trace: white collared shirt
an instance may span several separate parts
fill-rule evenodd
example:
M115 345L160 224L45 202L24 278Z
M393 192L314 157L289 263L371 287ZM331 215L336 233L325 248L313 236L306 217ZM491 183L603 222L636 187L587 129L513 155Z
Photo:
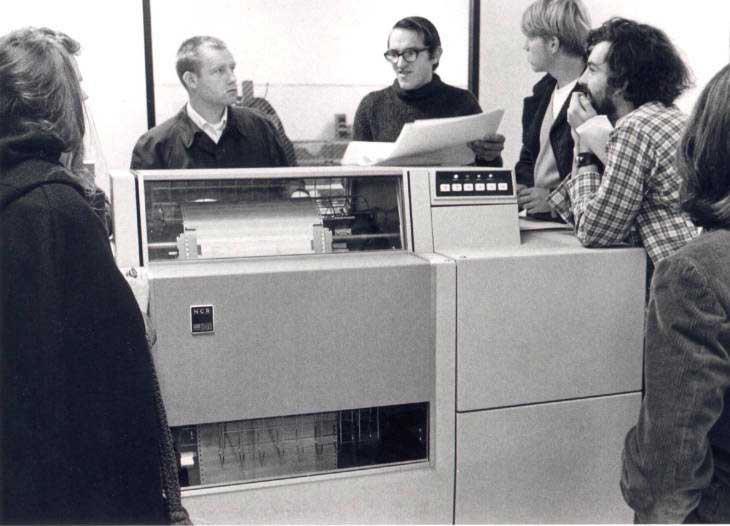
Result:
M217 123L210 123L203 117L191 106L189 101L186 106L186 111L191 120L203 131L209 136L214 143L218 143L227 124L228 112L228 108L226 107L221 120Z

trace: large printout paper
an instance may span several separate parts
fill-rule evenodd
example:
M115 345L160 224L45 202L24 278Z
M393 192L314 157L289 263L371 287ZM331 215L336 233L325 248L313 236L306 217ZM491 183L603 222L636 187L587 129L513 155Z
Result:
M342 161L342 165L393 165L398 166L420 164L436 165L441 164L463 164L473 160L473 155L466 146L468 142L481 139L487 135L496 133L505 110L501 110L460 117L421 120L405 124L396 142L372 142L354 141L349 144Z
M322 222L314 203L308 199L293 200L241 203L186 203L181 207L185 231L195 231L202 258L219 258L301 254L313 253L313 226Z
M389 153L392 151L394 143L390 142L379 142L357 141L353 141L349 143L341 161L341 165L350 165L369 166L376 165L387 158Z

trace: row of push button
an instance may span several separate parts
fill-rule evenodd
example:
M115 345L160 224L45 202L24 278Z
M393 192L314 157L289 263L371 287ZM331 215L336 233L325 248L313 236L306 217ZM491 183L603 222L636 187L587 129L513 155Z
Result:
M462 184L460 183L443 183L439 185L440 190L442 193L449 192L481 192L508 191L509 187L508 183L504 182L498 183L475 183L477 184L467 183Z

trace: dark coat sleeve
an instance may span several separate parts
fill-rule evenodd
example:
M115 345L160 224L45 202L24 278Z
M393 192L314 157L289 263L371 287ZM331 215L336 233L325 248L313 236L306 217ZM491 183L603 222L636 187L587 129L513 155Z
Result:
M163 160L161 151L162 143L152 134L148 132L139 138L132 152L132 158L130 166L131 169L163 169L167 168L166 164Z
M532 94L524 99L521 119L522 123L522 145L518 161L515 167L516 182L530 187L534 186L534 164L538 154L540 145L539 139L542 122L555 86L555 80L547 74L537 83L533 87Z
M558 171L561 181L569 175L572 169L574 157L574 142L571 127L567 120L567 111L571 100L572 94L576 92L575 86L570 95L563 105L550 130L550 141L556 160Z
M518 161L515 167L515 174L517 183L530 187L534 186L534 164L538 152L533 152L530 143L529 145L528 131L531 124L528 116L534 114L535 101L528 97L524 100L522 118L522 146L520 152Z
M64 185L45 185L4 209L2 217L2 306L3 310L2 347L2 471L0 513L1 522L156 523L163 519L151 361L146 345L143 322L133 295L114 262L102 224L77 191Z
M263 117L264 124L268 129L270 156L272 160L272 166L277 167L296 166L296 160L295 155L292 161L287 155L287 150L285 146L284 140L289 141L288 137L283 132L283 126L281 134L279 133L274 123L269 118ZM293 145L290 143L292 155L294 151Z

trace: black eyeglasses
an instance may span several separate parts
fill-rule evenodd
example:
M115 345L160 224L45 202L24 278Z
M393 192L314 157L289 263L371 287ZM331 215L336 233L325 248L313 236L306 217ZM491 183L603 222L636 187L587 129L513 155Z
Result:
M411 63L415 61L420 53L429 49L430 48L407 48L400 52L391 49L385 52L384 56L386 60L394 64L398 62L399 57L403 57L406 62Z

